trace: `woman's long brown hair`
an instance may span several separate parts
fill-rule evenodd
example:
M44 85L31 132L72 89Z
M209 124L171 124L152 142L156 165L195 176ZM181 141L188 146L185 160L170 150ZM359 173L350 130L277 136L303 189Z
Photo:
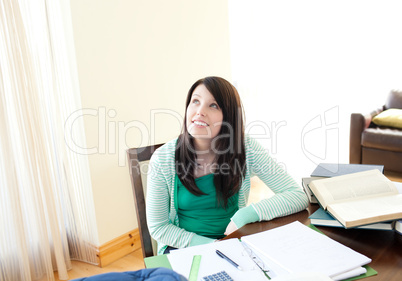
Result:
M186 110L190 102L193 92L199 85L203 84L213 96L221 109L223 114L223 122L219 134L212 142L216 157L217 168L214 173L214 182L218 199L226 209L228 203L228 199L237 193L241 186L246 166L246 161L244 139L243 109L239 95L235 87L225 79L218 77L206 77L195 82L189 90L186 101ZM187 115L186 111L183 127L183 131L178 140L175 155L176 167L176 171L181 182L191 193L198 196L205 195L196 185L195 181L194 172L197 166L193 137L188 132L186 123Z

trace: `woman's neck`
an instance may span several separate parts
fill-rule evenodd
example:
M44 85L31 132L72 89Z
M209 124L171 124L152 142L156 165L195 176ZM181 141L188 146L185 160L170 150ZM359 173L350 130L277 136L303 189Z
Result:
M194 145L195 151L197 155L203 155L212 154L213 152L211 148L211 140L194 139Z
M214 152L211 148L211 142L209 141L198 140L194 142L195 151L196 155L197 168L195 171L195 178L200 177L204 175L209 174L214 172L214 166L216 154Z

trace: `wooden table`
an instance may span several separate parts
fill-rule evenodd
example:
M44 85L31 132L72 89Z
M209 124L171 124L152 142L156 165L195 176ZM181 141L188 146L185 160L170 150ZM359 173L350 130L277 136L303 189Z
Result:
M356 251L362 253L373 260L369 265L379 274L362 280L372 281L376 280L389 281L402 281L402 236L394 231L359 229L347 229L335 227L329 227L317 226L317 228L329 237ZM314 211L318 209L318 205L309 205L307 210L288 216L265 222L260 222L246 225L225 238L240 238L243 236L260 232L278 227L292 222L297 220L306 225L311 224L308 218Z

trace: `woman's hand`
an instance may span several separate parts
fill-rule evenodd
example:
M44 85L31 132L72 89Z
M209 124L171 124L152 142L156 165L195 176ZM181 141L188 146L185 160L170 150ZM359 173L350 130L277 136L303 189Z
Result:
M228 235L237 230L238 229L236 225L234 224L232 220L231 220L226 229L224 234L227 235Z

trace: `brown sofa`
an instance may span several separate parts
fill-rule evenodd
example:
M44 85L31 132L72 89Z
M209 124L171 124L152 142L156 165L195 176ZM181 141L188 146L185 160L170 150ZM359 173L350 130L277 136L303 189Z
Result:
M392 108L402 109L402 91L393 90L390 93L386 101L385 105L369 114L365 115L358 113L353 113L351 116L350 133L350 148L349 155L350 163L359 164L377 164L384 165L384 170L386 171L402 173L402 130L394 128L375 125L372 121L372 118L383 111Z

